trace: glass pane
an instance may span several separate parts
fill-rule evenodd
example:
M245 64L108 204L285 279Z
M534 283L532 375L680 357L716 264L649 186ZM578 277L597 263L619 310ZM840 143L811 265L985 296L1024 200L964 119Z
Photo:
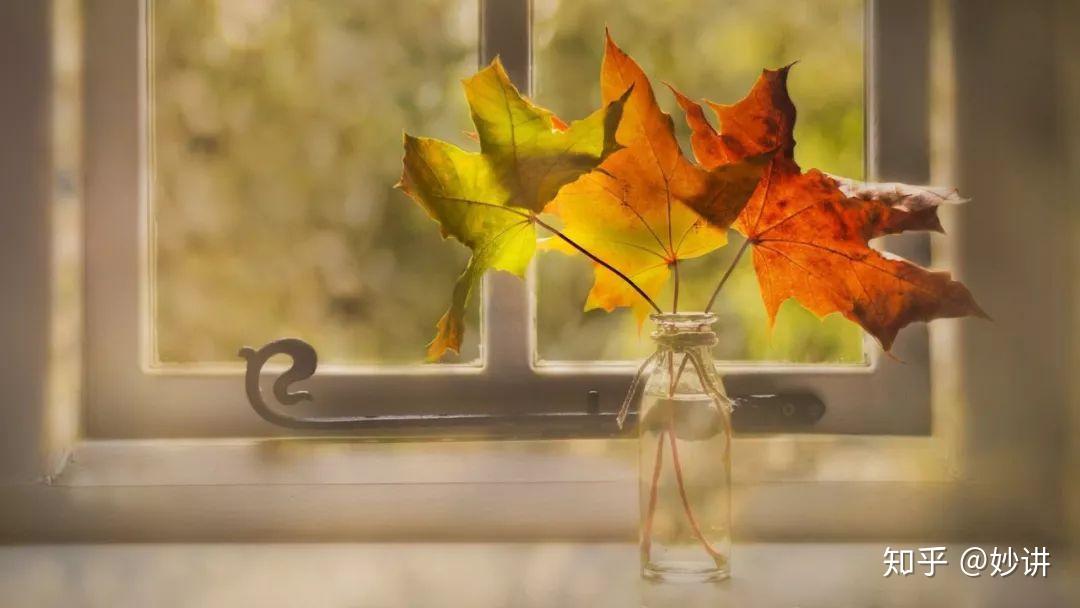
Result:
M325 363L419 363L468 256L464 247L444 240L420 208L393 187L400 175L402 130L457 141L470 126L459 81L477 68L477 0L409 0L392 6L378 0L158 0L151 3L151 148L155 337L160 362L235 362L239 345L261 345L276 337L295 336L313 343ZM460 362L478 358L478 307L474 301L470 330Z
M685 152L690 153L688 134L678 107L662 83L669 80L690 96L731 104L744 96L764 67L776 68L798 60L788 82L798 110L796 155L802 165L857 178L862 177L864 144L863 0L665 0L535 0L535 43L537 99L565 118L583 117L599 101L598 76L605 24L617 42L639 62L649 75L661 105L674 117ZM713 308L720 315L718 358L731 361L864 362L860 328L834 314L820 321L792 300L783 305L771 336L750 260L746 255ZM544 360L634 359L647 355L651 347L646 333L639 334L632 314L624 309L611 314L600 311L581 312L593 276L588 260L549 253L542 255L538 267L538 356ZM742 240L733 232L727 247L704 257L679 264L682 278L681 310L702 307ZM671 303L670 291L661 302Z

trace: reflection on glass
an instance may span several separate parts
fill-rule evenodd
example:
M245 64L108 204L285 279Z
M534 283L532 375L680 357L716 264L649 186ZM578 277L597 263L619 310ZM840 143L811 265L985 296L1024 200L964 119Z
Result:
M799 111L796 155L801 165L861 178L863 163L863 0L670 0L660 3L649 0L535 0L535 69L538 101L565 117L583 116L599 102L598 76L605 24L619 44L633 56L650 75L662 106L673 115L685 149L689 153L687 134L676 104L661 83L669 80L689 95L728 104L743 97L763 67L778 67L797 60L788 84ZM717 358L725 360L862 363L862 331L835 314L821 321L791 300L783 306L771 336L748 255L744 257L714 309L719 315ZM580 311L593 276L587 260L546 253L538 260L538 356L545 360L631 359L644 357L651 351L648 337L638 334L632 314L624 310L612 314ZM742 240L733 233L728 246L708 256L681 264L683 294L679 298L690 306L702 306ZM670 292L660 302L670 306Z
M459 142L470 123L458 80L476 70L477 0L411 0L392 7L374 0L156 0L150 7L150 80L154 333L160 362L235 362L239 345L259 346L277 337L297 336L317 346L322 361L344 363L419 363L468 253L456 243L444 242L423 212L392 187L400 174L402 129ZM474 302L469 334L460 361L477 359L478 313Z

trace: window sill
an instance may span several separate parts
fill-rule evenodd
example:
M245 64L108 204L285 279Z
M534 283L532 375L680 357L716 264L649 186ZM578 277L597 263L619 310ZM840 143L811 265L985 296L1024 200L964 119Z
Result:
M227 485L314 485L562 483L637 483L636 441L623 439L545 440L528 441L428 441L424 442L286 438L282 439L90 440L77 443L60 472L47 482L60 487ZM943 439L932 437L900 437L792 434L737 437L734 441L734 482L746 484L789 482L944 482L955 480Z
M287 439L283 440L211 440L85 441L76 446L61 473L40 484L7 487L0 511L0 537L16 540L230 540L410 540L557 539L628 540L637 534L637 460L634 440L598 440L507 442L375 442ZM1029 543L1040 522L1039 504L1019 482L989 484L966 481L950 474L938 439L831 436L740 437L735 443L735 530L743 540L968 537L1006 522Z

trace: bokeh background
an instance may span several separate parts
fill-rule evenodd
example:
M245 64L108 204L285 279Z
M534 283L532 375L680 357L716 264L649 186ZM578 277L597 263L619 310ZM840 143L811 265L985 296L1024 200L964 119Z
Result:
M433 603L466 593L473 605L548 605L643 604L632 585L636 520L631 488L624 501L609 485L501 483L535 467L562 467L577 476L598 455L623 449L611 464L634 480L632 442L366 442L351 440L118 440L80 428L108 376L96 377L82 354L104 350L83 340L97 316L82 324L83 291L108 289L112 276L91 273L82 283L81 186L88 185L87 218L109 207L101 177L112 175L111 156L88 155L85 173L78 165L81 127L99 153L113 137L130 146L135 133L111 133L96 120L109 101L100 63L88 63L89 114L73 103L82 90L77 27L60 26L54 52L49 21L82 1L0 2L0 42L7 86L0 88L4 198L0 266L5 289L0 328L10 352L0 369L0 537L6 544L0 551L0 596L5 606L240 605L347 604ZM1080 546L1080 313L1080 171L1080 6L1075 1L939 0L934 9L950 8L951 60L932 65L955 97L955 116L943 117L945 140L934 168L976 201L949 212L950 237L937 243L996 321L935 322L931 329L934 417L929 437L796 435L739 438L737 476L758 465L775 473L742 484L741 535L770 542L741 545L734 604L929 606L1078 606L1076 546ZM325 294L299 284L318 263L275 252L302 249L311 238L303 221L259 230L265 249L214 257L211 245L248 239L272 212L312 216L342 204L341 192L288 200L289 209L260 208L255 191L271 198L283 175L311 160L299 153L279 171L251 169L231 197L192 197L184 204L230 219L216 234L211 221L169 224L168 199L156 192L156 228L182 234L172 268L158 249L157 289L182 278L207 301L242 307L190 312L211 340L172 320L174 343L202 345L164 361L230 359L235 334L311 330L291 307L329 308ZM955 561L942 577L881 578L881 548L947 542L955 551L979 541L1016 546L1047 543L1056 548L1048 579L960 579ZM237 37L236 49L208 57L248 56L253 70L269 71L252 24L228 31L219 9L239 10L242 24L284 23L267 6L305 11L331 3L172 2L187 6L193 21L175 25L180 39ZM443 303L430 303L431 319L410 320L403 307L443 298L460 258L417 281L419 297L387 308L393 323L414 324L421 344ZM318 339L340 338L339 360L395 360L345 331L379 331L375 322L341 323ZM108 22L135 4L86 2L90 56L110 47ZM262 163L205 155L190 179L210 183ZM218 125L219 155L257 131L277 134L286 113L231 131ZM401 540L616 539L615 545L562 546L553 543L413 544ZM211 142L160 122L157 143L170 140L178 159ZM809 165L808 83L796 76L802 160ZM392 545L237 544L231 541L369 540L394 539ZM393 124L395 143L402 126L456 139L459 129L426 116L427 126ZM615 34L661 79L649 49L633 44L641 30ZM222 272L214 281L174 271L184 258ZM416 264L425 270L461 249L435 239L434 258ZM183 96L155 86L155 118ZM260 277L243 289L223 270L230 265ZM297 131L285 131L276 155L302 146ZM177 397L194 402L198 393L185 378L177 378ZM375 198L389 211L408 202L388 191ZM896 14L927 2L881 0ZM444 32L431 19L402 34ZM355 101L365 90L348 95L349 121L365 108ZM387 218L357 233L382 239ZM198 121L228 107L212 96ZM227 71L210 91L226 88L243 74ZM133 400L125 415L166 404ZM767 458L746 458L748 448L768 442ZM548 93L538 45L538 96ZM685 81L689 93L719 98L720 94ZM375 303L400 291L396 284L371 296ZM417 215L417 240L434 231ZM461 70L472 70L474 48L461 56ZM473 7L465 7L462 27L475 27ZM268 154L268 145L244 147L247 155ZM399 361L416 360L403 338ZM280 296L278 304L254 298L262 291ZM323 229L337 235L342 225L321 219ZM447 483L466 474L484 484ZM158 185L166 166L156 146ZM420 471L436 483L408 483ZM121 111L136 106L132 99L116 98ZM274 70L300 71L278 58ZM187 544L183 541L230 541L223 545ZM419 91L401 91L405 106ZM372 476L406 483L369 483ZM158 330L170 326L159 309ZM412 251L391 249L396 261ZM302 106L314 116L322 103ZM562 114L575 111L550 100Z
M392 187L400 174L401 131L446 139L467 148L476 145L463 134L471 128L459 81L477 69L479 12L476 0L414 0L394 12L374 0L158 0L150 2L150 79L154 334L158 363L235 362L236 347L291 334L309 340L329 363L418 364L468 253L459 243L441 240L437 228L413 202ZM604 26L649 72L662 105L675 115L687 153L686 132L672 98L660 83L673 82L690 95L730 103L744 96L762 69L798 61L789 83L799 111L797 155L802 165L861 178L864 146L863 0L823 0L811 3L776 0L667 0L661 9L647 0L535 0L534 87L537 100L568 120L582 117L599 105L598 77ZM722 338L715 355L722 360L862 363L862 332L835 314L821 321L792 301L785 304L771 336L747 255L717 304ZM587 260L548 253L537 257L538 357L545 360L632 359L651 348L629 312L581 311L593 275ZM728 247L682 265L685 308L701 307L740 243L734 233ZM466 344L454 363L478 360L479 298L474 298Z

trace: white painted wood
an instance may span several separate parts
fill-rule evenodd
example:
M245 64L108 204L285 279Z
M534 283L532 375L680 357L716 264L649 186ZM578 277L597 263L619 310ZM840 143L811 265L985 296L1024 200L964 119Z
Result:
M1073 287L1077 278L1073 231L1045 229L1070 224L1060 186L1069 177L1068 144L1057 121L1062 112L1055 31L1055 12L1000 0L956 0L957 184L976 199L949 218L958 268L996 322L942 322L946 339L936 341L934 381L956 388L934 403L930 437L774 436L736 440L740 501L735 528L747 538L957 538L1001 533L1025 542L1062 540L1070 507L1063 497L1076 472L1068 467L1070 392L1076 358ZM436 444L358 444L309 450L305 441L268 440L226 445L194 440L183 447L155 442L83 443L54 485L24 485L41 475L42 414L48 333L48 239L43 116L48 94L41 63L25 55L44 52L44 9L33 3L13 3L0 9L17 31L0 39L13 50L3 59L14 84L0 94L8 138L2 146L5 198L0 276L10 288L0 320L5 339L14 344L1 368L4 500L0 502L0 535L7 539L190 539L491 538L626 538L634 534L636 489L627 477L634 457L567 451L572 456L544 455L510 444L472 455ZM95 208L88 215L88 380L91 436L199 434L210 428L237 435L267 433L243 404L239 376L145 372L139 363L137 256L139 236L138 117L138 36L117 35L111 27L137 28L130 1L94 4L89 16L88 193ZM483 407L496 407L502 393L550 404L595 382L622 383L618 368L566 369L562 381L541 385L501 383L474 370L453 370L453 381L484 381L461 394ZM735 375L731 382L810 382L814 373L838 383L874 375L879 367L807 371L805 379L787 369ZM446 380L395 371L359 379L389 399L408 389L419 404L422 392ZM867 414L853 402L844 424L866 423L880 399L919 400L905 389L867 393L837 383L825 391L866 395ZM355 390L349 370L338 370L313 387L333 399ZM379 477L382 467L398 467L404 483Z
M877 606L883 608L915 608L957 606L1002 607L1062 607L1080 604L1079 574L1076 561L1056 554L1047 578L1029 578L1016 573L1007 578L966 578L955 561L968 544L949 545L949 566L939 568L935 577L882 578L883 542L858 544L735 544L732 580L717 585L649 585L637 580L637 548L631 544L509 543L442 544L430 543L294 545L103 545L45 546L0 549L0 592L12 608L151 606L285 606L446 607L594 608L645 606L650 608L714 606L834 608L838 606Z
M0 335L4 350L0 366L0 483L27 483L46 475L57 458L55 437L50 436L49 407L50 352L52 291L52 199L50 139L52 77L51 2L0 2L0 73L4 78L0 91L0 132L5 133L0 146L0 284L4 293L0 298Z
M177 440L85 442L76 449L63 473L46 485L5 488L5 500L0 503L0 540L173 541L218 540L521 539L632 539L637 532L637 442L624 440L489 442L370 443L290 440ZM884 536L962 538L985 533L1055 543L1060 537L1048 525L1045 496L1054 490L1024 479L962 479L948 476L948 460L931 438L817 438L799 442L782 438L737 439L732 450L736 464L733 507L736 535L742 539L864 539Z
M150 353L148 211L145 177L145 45L142 0L128 0L87 6L87 140L87 371L86 433L95 438L280 436L291 433L267 424L245 404L240 367L152 366ZM365 367L322 369L307 383L321 414L396 414L582 410L589 390L599 391L601 411L616 411L636 367L631 363L596 366L533 364L534 330L528 289L518 280L495 273L485 281L483 367ZM826 402L827 412L816 428L821 433L927 434L930 418L925 329L906 330L894 349L899 361L882 357L872 348L868 366L793 366L735 365L724 367L732 394L815 392ZM484 59L500 53L514 77L529 81L527 23L509 28L531 12L525 4L497 2L485 4ZM926 139L923 113L915 113L916 128L904 130L907 105L869 104L871 126L882 112L894 113L890 128L872 128L872 141L893 151L876 162L882 177L898 177L893 164L925 165ZM870 22L872 35L913 50L926 46L925 12L885 3ZM908 64L925 56L916 52L871 61L877 90L871 99L893 100L893 90L922 90L926 67ZM894 13L904 13L903 24L889 28Z

